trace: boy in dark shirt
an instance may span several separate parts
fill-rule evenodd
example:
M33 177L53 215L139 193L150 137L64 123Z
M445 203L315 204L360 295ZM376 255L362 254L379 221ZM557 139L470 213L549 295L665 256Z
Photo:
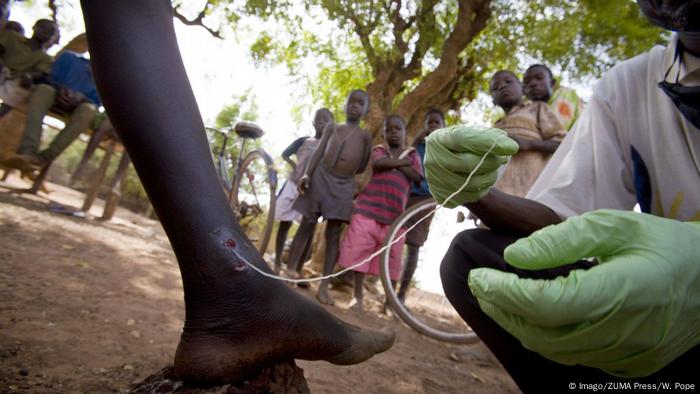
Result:
M275 212L275 220L280 222L278 227L275 245L275 272L281 271L281 257L288 233L293 221L301 221L302 215L292 207L298 196L298 192L297 183L303 174L309 159L311 155L320 141L323 131L327 124L332 123L334 118L332 113L326 108L321 108L315 112L313 124L315 131L315 136L311 138L307 137L300 137L290 144L282 153L282 158L291 166L293 170L288 179L283 186L277 198L277 202ZM310 251L311 240L309 240L302 255L305 260ZM291 158L292 155L297 155L297 160L296 164Z

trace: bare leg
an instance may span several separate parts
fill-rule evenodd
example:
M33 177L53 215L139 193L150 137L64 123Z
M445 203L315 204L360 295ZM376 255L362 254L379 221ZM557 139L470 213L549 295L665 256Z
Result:
M312 236L308 237L306 245L299 264L297 266L297 272L301 275L303 270L303 266L305 262L309 260L311 257L313 240L313 236L315 232L316 224L314 221L313 227L310 232Z
M323 276L331 275L332 273L338 258L338 254L342 222L337 220L327 220L325 235L326 237L326 245ZM334 302L328 293L328 287L331 280L327 279L322 281L319 290L317 297L321 304L334 305Z
M306 241L305 245L300 257L296 263L297 264L291 265L288 262L288 267L296 267L295 271L298 277L303 277L303 267L305 262L309 260L311 253L311 248L313 241L316 225L316 221L312 222L308 222L309 228L303 230L309 234L304 236ZM309 288L310 284L307 282L300 282L296 285L301 288ZM304 238L300 238L303 242Z
M292 224L292 221L280 221L278 227L275 243L275 271L278 272L281 270L281 260L285 242L287 238L288 232Z
M363 311L363 293L364 279L365 275L364 273L355 271L354 274L354 297L356 302L353 306L356 310Z
M306 243L311 241L315 227L315 221L308 220L304 219L300 224L300 226L296 233L291 245L290 254L287 262L287 266L290 272L301 272L301 268L303 265L303 255Z
M414 274L417 267L417 263L420 247L408 245L408 255L406 259L405 267L400 281L400 287L398 291L397 297L401 303L405 303L405 298L409 288L412 279Z
M235 221L216 174L201 118L182 63L173 28L171 3L167 1L117 0L82 0L95 80L108 113L126 148L168 236L178 260L183 282L185 303L185 325L175 357L177 375L191 383L212 384L238 380L269 364L294 358L329 361L338 364L358 363L388 348L393 344L393 335L363 330L340 321L322 308L282 283L262 276L244 264L243 259L270 273L269 268Z

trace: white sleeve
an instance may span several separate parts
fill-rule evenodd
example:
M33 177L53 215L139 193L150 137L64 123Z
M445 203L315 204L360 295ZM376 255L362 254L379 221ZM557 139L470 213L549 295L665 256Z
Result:
M625 151L630 149L625 137L619 132L611 106L601 97L607 95L602 91L602 96L595 93L572 129L567 135L529 192L527 198L543 203L564 218L603 208L631 210L636 202L629 152ZM609 91L606 98L615 100L614 91Z

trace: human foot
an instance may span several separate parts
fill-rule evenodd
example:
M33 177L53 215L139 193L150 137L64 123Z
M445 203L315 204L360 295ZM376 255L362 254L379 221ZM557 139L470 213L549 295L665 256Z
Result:
M277 316L269 316L268 327L261 327L261 322L257 322L243 332L233 322L222 319L218 324L213 322L208 327L204 326L196 329L189 327L184 328L175 357L175 366L178 376L189 383L197 385L212 385L237 381L267 365L289 359L324 360L334 364L345 365L357 364L389 349L394 344L394 332L376 331L363 329L338 320L328 313L311 312L316 317L292 322L277 321ZM323 324L317 324L319 318L324 320ZM299 309L314 309L307 306ZM298 327L289 331L290 326ZM306 312L298 312L302 315Z
M336 303L334 301L329 295L327 287L321 287L318 292L317 297L318 301L322 304L332 306Z
M354 310L358 312L362 312L363 310L363 301L364 300L353 297L348 304L348 309L350 309Z
M18 169L24 172L35 171L41 169L47 162L38 156L33 154L16 154L4 160L2 164L10 168Z
M301 288L306 289L310 288L310 283L308 282L298 282L297 285L297 287ZM303 278L303 273L301 270L297 270L297 277L299 278Z
M303 277L299 273L295 271L287 270L286 273L287 277L293 280L303 279ZM308 288L310 283L306 282L288 282L292 288L293 287L296 286L295 285L300 288Z
M229 300L216 299L222 304L209 307L199 304L193 312L188 308L186 322L175 357L175 366L178 376L192 384L210 385L236 381L249 375L266 365L289 359L324 360L336 364L345 365L358 363L390 348L394 341L394 333L362 329L339 320L315 302L293 291L281 282L268 279L248 270L228 273L232 278L223 278L222 283L232 283ZM236 276L241 274L249 277L244 279ZM254 286L242 289L246 284Z

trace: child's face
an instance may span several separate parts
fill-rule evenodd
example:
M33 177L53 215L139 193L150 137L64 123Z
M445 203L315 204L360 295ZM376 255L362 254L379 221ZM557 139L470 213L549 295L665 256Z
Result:
M553 87L553 83L546 69L539 67L534 67L526 72L523 79L524 92L527 98L534 101L547 101L551 96Z
M385 140L390 147L403 147L404 142L405 138L405 127L402 121L396 118L390 118L386 123L384 132L384 136Z
M35 24L33 28L34 36L40 43L56 42L58 39L58 28L56 24L52 22L45 20L40 20Z
M433 132L433 131L444 127L444 122L442 118L439 114L435 113L431 113L426 117L424 126L426 131L427 131L426 135L428 135Z
M316 112L315 117L313 121L313 126L315 130L317 135L321 134L325 128L327 124L331 123L332 121L331 117L329 113L324 111Z
M502 107L507 107L515 105L522 99L523 93L521 84L515 76L509 73L502 72L496 74L492 79L490 86L491 94L495 105Z
M357 120L361 119L367 111L367 95L362 92L356 91L351 93L347 100L345 107L346 115L348 119L352 119Z

